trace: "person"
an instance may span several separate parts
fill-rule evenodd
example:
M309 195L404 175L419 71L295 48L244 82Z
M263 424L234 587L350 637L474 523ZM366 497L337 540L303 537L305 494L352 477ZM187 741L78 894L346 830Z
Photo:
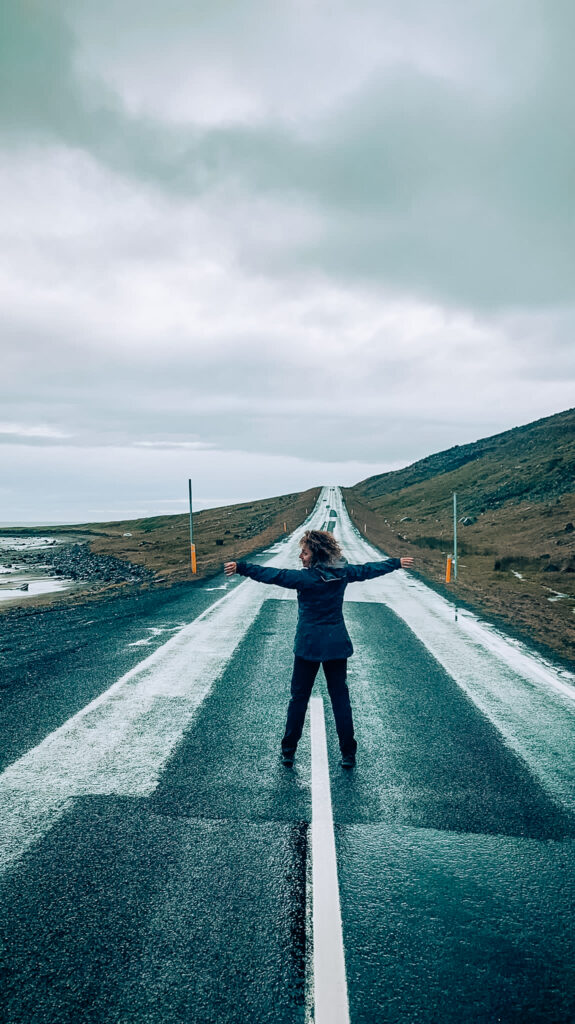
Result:
M355 765L357 748L347 682L347 660L353 653L353 647L343 617L343 598L347 584L379 577L398 569L412 568L412 557L394 558L360 564L349 564L343 556L341 548L331 532L320 530L307 530L300 540L302 569L296 570L275 568L242 561L225 563L224 570L227 575L238 574L263 583L296 590L299 609L294 646L294 663L286 725L281 747L283 764L292 765L302 732L311 691L321 663L323 668L334 715L342 758L342 767L351 768Z

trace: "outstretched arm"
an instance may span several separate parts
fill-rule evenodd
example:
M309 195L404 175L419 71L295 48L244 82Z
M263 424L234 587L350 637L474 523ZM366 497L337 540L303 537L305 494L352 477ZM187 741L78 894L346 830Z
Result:
M225 575L232 575L236 573L262 583L274 585L290 589L297 589L301 587L304 575L303 570L292 570L263 566L252 563L242 562L231 562L224 565Z
M389 558L379 562L368 562L363 564L349 565L346 566L347 582L355 582L367 580L381 576L401 568L405 569L413 567L413 557L403 557L401 558Z

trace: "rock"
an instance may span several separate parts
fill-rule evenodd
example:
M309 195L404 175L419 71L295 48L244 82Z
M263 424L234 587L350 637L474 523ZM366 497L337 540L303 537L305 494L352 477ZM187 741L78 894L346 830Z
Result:
M543 572L559 572L559 568L556 564L552 563L550 563L544 568Z
M575 528L573 523L571 522L570 522L566 524L564 532L569 533L573 532Z
M21 591L28 591L29 587L29 583L26 583L17 588L17 589Z
M459 522L464 526L472 525L473 524L477 521L475 517L471 516L467 516L460 519Z
M50 552L49 558L36 558L37 562L49 560L55 575L79 582L96 584L101 583L121 583L146 580L152 577L154 573L144 567L123 561L111 555L97 555L90 552L87 542L68 545L64 545Z

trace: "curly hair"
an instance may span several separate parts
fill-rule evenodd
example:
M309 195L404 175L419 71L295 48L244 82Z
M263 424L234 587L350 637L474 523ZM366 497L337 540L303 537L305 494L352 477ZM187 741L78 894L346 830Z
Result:
M307 530L300 540L300 547L306 545L312 553L312 566L318 563L332 563L343 557L342 551L338 543L331 532L320 530Z

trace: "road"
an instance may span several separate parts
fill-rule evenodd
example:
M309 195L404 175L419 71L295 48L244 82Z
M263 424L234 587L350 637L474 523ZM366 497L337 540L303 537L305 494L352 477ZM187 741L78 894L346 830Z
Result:
M296 605L294 593L222 576L166 608L85 647L82 656L52 657L43 688L36 687L28 700L6 693L0 716L10 751L0 776L2 901L0 914L1 1018L7 1024L221 1022L301 1024L448 1022L566 1024L575 1020L574 938L575 868L575 689L573 676L542 661L469 615L458 612L408 573L348 586L345 616L355 649L348 673L359 748L356 770L342 771L324 678L316 684L313 741L307 724L293 769L280 764L279 747L288 695ZM350 562L380 557L354 530L336 488L325 488L307 525L333 524ZM296 566L299 532L259 557L268 564Z

